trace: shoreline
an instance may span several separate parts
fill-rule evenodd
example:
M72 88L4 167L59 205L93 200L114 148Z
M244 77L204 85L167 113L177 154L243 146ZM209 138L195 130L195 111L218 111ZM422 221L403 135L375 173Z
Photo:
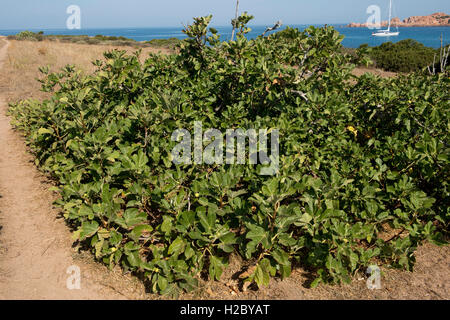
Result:
M18 33L31 34L32 40L47 39L51 41L57 39L64 42L72 42L92 44L105 43L116 45L147 46L172 48L177 44L183 41L186 37L173 30L168 30L162 33L153 33L151 29L144 29L131 33L129 29L117 29L113 32L104 29L60 30L41 30L37 32L30 31L26 32L20 32L11 30L7 32L0 30L0 34L4 34L8 39L12 40L17 39ZM450 26L430 26L414 27L398 26L402 31L401 37L390 38L385 41L395 42L407 39L412 39L421 43L425 46L436 49L440 47L439 38L441 34L444 34L444 39L450 39ZM342 24L328 25L333 27L342 34L345 38L342 44L344 48L353 49L357 49L360 45L365 44L372 46L381 45L380 41L375 41L371 34L372 30L368 30L361 29L368 27L357 26L349 27ZM221 34L221 40L226 41L229 37L227 30L218 30ZM252 39L258 35L260 30L254 28L247 38ZM302 31L306 25L291 25L290 28L297 28ZM19 40L25 40L23 37Z
M47 32L57 32L57 36L61 34L59 32L65 31L69 33L80 35L83 30L88 32L101 30L108 31L126 30L127 31L152 30L176 30L180 31L184 28L176 25L171 27L137 27L133 28L129 27L117 27L113 28L109 27L93 27L70 30L64 27L58 28L37 28L33 27L29 28L22 28L0 29L0 36L5 36L23 31L28 31L37 32L42 31L49 35L51 34ZM285 27L298 28L302 28L312 26L316 27L331 26L337 28L354 28L367 27L366 23L346 22L341 23L329 23L307 24L284 24L280 30L284 29ZM450 24L436 25L410 24L412 25L400 25L397 27L403 27L407 28L411 27L430 28L450 27ZM214 28L223 30L228 29L232 30L231 26L224 25L222 26L214 26ZM249 26L251 29L266 28L266 25L253 25ZM386 21L382 21L381 27L387 26Z
M437 12L432 14L424 16L411 16L402 20L397 17L393 18L389 17L390 20L380 21L379 28L386 27L389 25L399 27L446 27L450 26L450 15L443 12ZM368 22L362 23L352 22L347 25L347 27L374 27L379 25L372 23Z
M410 25L404 26L406 25L398 26L394 26L396 25L390 27L407 28L433 28L437 27L439 28L446 27L450 27L450 25L432 25L434 26L426 25ZM346 28L368 28L368 26L367 25L363 26L364 25L359 26L355 26L347 25L343 27ZM387 25L384 25L384 24L379 27L382 28L387 27Z

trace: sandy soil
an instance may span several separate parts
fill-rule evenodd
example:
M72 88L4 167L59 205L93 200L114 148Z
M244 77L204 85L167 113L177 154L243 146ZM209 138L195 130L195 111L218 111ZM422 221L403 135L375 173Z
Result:
M397 75L397 73L374 68L370 68L359 66L361 67L357 67L353 70L353 74L359 77L365 73L371 73L375 75L379 76L383 78L388 78L393 77Z
M209 292L214 293L210 296L216 299L241 299L310 300L321 300L325 299L338 300L413 300L450 300L450 256L448 247L440 247L427 243L417 249L416 256L417 262L413 272L382 268L381 289L371 290L367 288L367 277L362 274L355 276L351 284L334 286L328 285L320 285L314 289L307 288L311 280L311 276L307 271L300 269L294 270L290 278L283 280L272 279L269 287L258 291L248 290L247 293L234 292L237 282L233 280L227 282L228 286L222 285L223 291L227 287L228 291L225 295L219 288L220 284L211 284Z
M71 234L57 210L51 206L56 196L48 190L51 185L35 167L32 155L28 153L23 137L17 132L12 130L6 115L7 103L22 98L44 98L35 79L38 75L36 66L49 64L54 68L64 65L68 59L89 69L89 65L83 65L83 61L100 55L105 46L84 46L68 44L58 44L19 42L11 41L9 48L0 37L0 61L6 57L3 69L0 73L0 227L0 299L150 299L161 298L147 293L141 281L129 274L123 275L119 267L111 271L95 261L89 253L81 253L72 246ZM293 275L284 281L273 279L269 287L258 290L249 289L243 292L237 276L241 270L242 261L234 257L220 282L203 282L197 291L179 298L184 299L395 299L450 299L450 248L424 244L416 253L417 263L413 273L403 271L384 269L380 290L367 290L366 279L363 275L356 276L351 285L335 286L322 285L315 289L307 289L311 279L310 273L302 269L294 270ZM67 269L75 264L81 270L81 290L71 290L67 289ZM83 55L74 54L83 48Z
M0 299L118 299L135 298L132 293L122 291L123 287L135 288L134 280L122 277L118 279L117 275L98 265L85 264L72 247L70 232L56 210L52 208L53 194L47 190L50 186L34 166L32 157L27 151L23 140L11 127L6 112L6 104L1 96L2 88L0 90L0 158ZM75 272L67 269L71 266L77 266L80 271L80 289L68 289L67 284L77 284L70 277L75 276ZM0 61L4 60L8 44L0 49Z

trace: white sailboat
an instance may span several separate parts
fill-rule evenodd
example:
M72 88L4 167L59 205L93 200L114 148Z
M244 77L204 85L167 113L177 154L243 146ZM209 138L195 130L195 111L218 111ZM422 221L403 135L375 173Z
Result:
M397 25L397 30L396 32L392 32L391 29L391 25L392 7L392 0L390 0L389 13L388 28L385 30L379 30L371 34L374 36L380 37L384 37L397 36L401 33L398 31L398 27Z

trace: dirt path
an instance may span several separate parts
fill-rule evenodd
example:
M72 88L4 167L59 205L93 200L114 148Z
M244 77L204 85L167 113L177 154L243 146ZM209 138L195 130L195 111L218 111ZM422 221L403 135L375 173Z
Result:
M58 218L58 212L51 205L54 199L52 193L47 190L50 186L33 165L32 156L26 152L26 148L23 140L11 127L6 112L7 107L2 95L2 88L0 88L0 299L119 299L130 298L125 294L121 293L110 283L114 274L99 265L93 265L74 258L76 253L72 246L70 234L63 220ZM67 285L67 278L76 275L67 273L69 267L74 265L80 268L80 289L68 290ZM0 70L5 59L9 43L0 47ZM117 281L117 287L126 287L125 279L113 279ZM68 282L76 285L75 281ZM0 38L0 42L5 41Z

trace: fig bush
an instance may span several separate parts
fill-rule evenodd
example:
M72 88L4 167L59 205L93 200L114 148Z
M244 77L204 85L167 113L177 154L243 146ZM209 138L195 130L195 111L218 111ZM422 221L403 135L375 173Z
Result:
M250 273L246 281L267 286L271 277L288 277L294 265L306 266L316 278L312 284L349 282L352 276L374 263L390 265L412 270L415 250L424 239L445 244L449 222L449 71L435 76L413 75L384 79L367 74L357 78L351 75L353 58L341 52L342 36L331 27L320 28L310 27L303 32L289 28L269 36L248 40L245 36L251 16L245 14L236 21L238 35L235 41L221 42L217 30L208 26L212 16L197 18L184 31L188 37L173 55L151 55L141 64L138 52L131 55L116 50L104 53L104 60L95 61L96 71L86 76L71 65L54 74L43 68L42 89L54 94L46 101L26 100L10 106L13 124L25 134L38 165L54 179L61 197L57 202L66 218L76 229L73 237L89 246L97 259L110 266L120 264L124 269L143 274L155 293L173 295L198 287L200 279L220 280L231 254L241 255ZM275 176L259 176L260 165L174 165L170 152L177 143L171 140L172 133L181 127L193 133L194 121L201 121L204 129L278 129L280 133L280 170Z

